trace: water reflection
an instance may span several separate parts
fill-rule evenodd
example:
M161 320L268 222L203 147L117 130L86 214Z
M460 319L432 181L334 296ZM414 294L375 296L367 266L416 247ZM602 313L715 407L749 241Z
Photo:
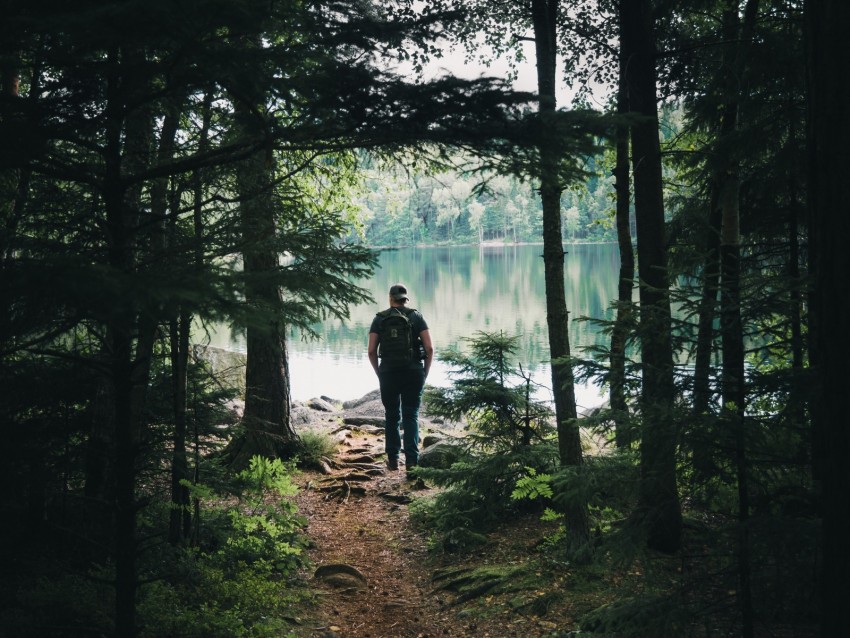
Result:
M408 285L412 306L421 310L427 320L437 350L450 346L463 347L462 339L481 331L502 331L510 335L521 335L519 360L539 383L549 385L548 346L545 306L545 292L542 245L437 248L411 248L382 252L378 269L371 280L357 282L370 291L377 303L353 307L349 322L329 320L315 328L322 338L318 341L304 341L299 334L292 334L289 343L293 399L303 399L323 394L342 399L356 398L378 386L365 355L368 330L375 312L387 306L387 290L398 280ZM565 261L566 295L571 318L586 316L598 318L608 315L610 302L617 294L618 259L616 245L569 245ZM570 332L573 349L606 341L589 323L571 321ZM244 351L244 343L239 338L214 337L213 345ZM594 405L601 401L595 388L584 388L579 391L579 404ZM437 362L428 383L443 385L449 383L446 368Z

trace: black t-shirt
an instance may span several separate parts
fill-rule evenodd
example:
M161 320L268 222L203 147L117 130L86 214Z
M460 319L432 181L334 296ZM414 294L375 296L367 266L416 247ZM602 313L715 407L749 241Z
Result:
M422 314L417 309L411 309L412 311L408 316L408 320L410 321L414 340L414 348L416 351L421 343L420 332L428 330L428 326ZM382 317L376 314L372 322L370 329L370 333L375 333L379 335L379 343L380 341L380 329ZM411 367L422 367L422 362L417 356L411 362ZM383 361L378 365L382 368Z

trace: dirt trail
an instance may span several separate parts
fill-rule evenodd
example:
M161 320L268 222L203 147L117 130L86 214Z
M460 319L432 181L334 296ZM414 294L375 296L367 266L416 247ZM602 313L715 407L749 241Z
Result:
M349 495L342 478L353 473L350 468L335 469L330 477L317 474L304 476L304 488L299 497L300 512L309 519L308 534L315 544L311 557L316 567L341 564L352 566L365 577L365 583L343 579L336 585L315 581L320 595L319 613L323 626L311 630L310 637L378 638L483 635L470 628L458 627L454 611L447 608L444 600L431 593L427 541L411 527L407 503L416 492L416 485L407 479L403 466L399 471L385 470L370 480L345 481L356 490ZM381 454L382 439L372 434L352 433L335 460L377 458ZM331 492L319 490L337 486L341 489ZM366 494L356 494L360 485Z
M411 524L408 506L412 499L432 493L424 483L407 480L403 464L398 471L387 470L383 453L383 412L376 392L338 410L326 404L323 416L308 409L303 425L342 437L341 446L326 473L304 472L299 479L302 488L296 499L300 512L309 522L306 532L314 544L309 554L316 573L311 582L317 596L317 607L296 631L299 638L438 638L443 636L489 638L536 638L551 635L554 623L489 600L494 596L469 597L462 605L458 591L436 586L433 577L441 570L463 570L496 563L515 565L526 559L541 530L528 528L528 522L516 521L498 533L490 534L487 546L472 554L446 554L429 552L428 539ZM423 434L445 434L444 425L430 421L426 416L421 422Z

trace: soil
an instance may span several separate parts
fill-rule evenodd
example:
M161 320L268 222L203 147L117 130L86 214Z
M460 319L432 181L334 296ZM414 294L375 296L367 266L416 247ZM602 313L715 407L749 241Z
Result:
M319 428L342 439L332 467L322 472L306 471L300 476L301 490L297 499L300 512L310 521L306 531L313 544L310 554L315 572L310 581L316 595L316 607L295 631L304 638L435 638L443 636L510 637L541 637L575 628L569 609L551 610L544 618L531 613L518 613L504 605L504 595L474 596L459 605L459 594L440 588L434 575L488 563L513 564L526 560L546 529L537 516L517 521L489 535L487 545L471 554L448 554L430 550L426 532L411 523L409 502L430 495L435 491L420 480L408 480L403 464L398 471L386 469L382 429L376 425L340 426L340 421L384 416L379 404L367 397L353 408L335 413L322 413ZM434 423L425 417L422 423L423 434L445 430L445 424ZM527 593L531 596L542 595L543 591Z

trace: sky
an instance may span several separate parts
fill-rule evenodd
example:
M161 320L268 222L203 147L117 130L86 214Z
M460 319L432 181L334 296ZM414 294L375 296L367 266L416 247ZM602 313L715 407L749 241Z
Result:
M475 60L468 61L463 49L458 48L454 50L446 49L442 58L432 60L426 67L424 71L424 79L432 79L448 73L464 79L476 79L483 76L505 78L509 73L509 65L504 59L493 58L489 67ZM525 60L519 64L517 77L513 84L515 90L537 93L537 76L534 62L535 56L533 42L524 42L524 49ZM567 107L572 99L572 95L563 82L559 82L557 89L557 99L559 107ZM604 94L604 90L600 89L600 95ZM563 76L559 72L558 79ZM485 51L483 45L480 51ZM603 107L600 101L599 108Z

